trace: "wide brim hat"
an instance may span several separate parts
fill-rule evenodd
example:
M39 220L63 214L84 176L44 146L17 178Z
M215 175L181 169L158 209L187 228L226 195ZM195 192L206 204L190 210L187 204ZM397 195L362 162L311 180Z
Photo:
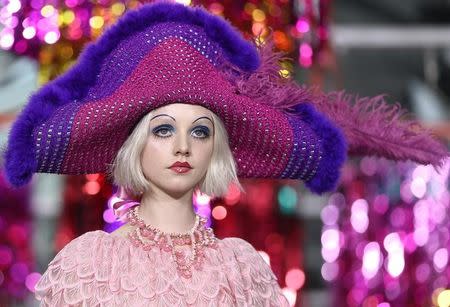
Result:
M28 183L34 173L77 174L104 173L131 132L142 117L154 109L172 103L186 103L200 105L209 109L222 119L228 133L230 148L237 164L238 178L253 178L302 179L313 192L320 193L335 189L348 150L367 154L371 147L380 150L380 144L373 144L367 136L362 144L355 130L362 131L365 125L356 123L364 116L364 102L351 107L347 96L317 94L280 76L278 62L280 56L268 48L244 39L240 33L223 18L211 14L201 7L189 7L173 3L145 4L138 9L128 12L96 41L87 46L74 66L64 74L42 87L34 94L13 125L5 155L6 178L14 187ZM412 158L422 162L436 163L448 152L425 133L415 131L405 142L421 140L432 147L419 149L414 153L405 151L399 156L390 150L384 154L392 158ZM388 122L391 116L398 114L386 107L377 109L381 119L388 121L380 129L393 124ZM377 99L366 102L372 106L377 104Z

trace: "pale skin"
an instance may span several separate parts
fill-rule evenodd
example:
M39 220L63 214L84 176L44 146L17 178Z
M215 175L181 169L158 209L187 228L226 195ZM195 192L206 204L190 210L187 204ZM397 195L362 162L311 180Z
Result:
M161 107L153 111L149 126L147 142L141 156L141 162L144 175L150 183L149 189L143 193L138 213L144 222L165 232L185 233L191 229L195 221L195 213L192 205L194 190L203 180L209 166L213 152L214 130L214 125L211 111L199 105L176 103ZM169 167L177 161L189 163L192 168L188 173L177 173ZM129 232L131 226L125 225L112 233L123 236Z

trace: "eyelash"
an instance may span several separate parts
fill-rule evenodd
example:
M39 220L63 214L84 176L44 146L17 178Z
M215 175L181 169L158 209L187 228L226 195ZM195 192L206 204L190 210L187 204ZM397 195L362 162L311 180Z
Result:
M155 137L162 138L166 138L170 137L170 135L166 136L162 136L157 134L161 131L167 130L168 131L172 130L174 129L170 126L160 126L153 129L153 134ZM195 136L194 137L201 140L207 139L210 135L209 133L209 129L205 127L205 128L194 129L193 132L198 131L204 132L203 133L204 136L201 137Z

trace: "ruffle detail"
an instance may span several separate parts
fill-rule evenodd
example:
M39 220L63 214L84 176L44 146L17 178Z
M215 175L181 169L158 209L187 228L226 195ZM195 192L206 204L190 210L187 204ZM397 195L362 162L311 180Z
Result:
M223 260L223 272L226 272L228 280L232 281L231 287L237 300L237 306L252 306L277 307L290 306L286 298L282 293L278 283L277 278L269 266L249 242L239 238L226 238L221 241L223 246L222 250Z
M289 306L279 287L276 277L262 258L250 244L240 238L227 238L219 241L217 250L210 248L205 250L205 259L201 271L194 271L191 279L185 279L179 276L170 254L158 250L146 251L132 245L128 239L107 233L99 230L86 233L67 244L53 259L35 287L35 297L41 301L41 306L170 306Z

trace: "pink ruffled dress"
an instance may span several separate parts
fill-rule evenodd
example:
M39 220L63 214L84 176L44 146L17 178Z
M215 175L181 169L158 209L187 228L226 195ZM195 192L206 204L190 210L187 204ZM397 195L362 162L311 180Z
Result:
M249 243L239 238L226 238L218 241L218 249L206 248L204 261L201 271L193 270L192 278L186 279L178 274L176 264L170 253L157 249L146 251L140 247L134 246L128 238L98 230L86 233L73 240L62 249L49 264L47 269L35 287L36 298L41 301L40 306L169 306L173 307L186 306L274 306L278 307L289 306L270 267Z

